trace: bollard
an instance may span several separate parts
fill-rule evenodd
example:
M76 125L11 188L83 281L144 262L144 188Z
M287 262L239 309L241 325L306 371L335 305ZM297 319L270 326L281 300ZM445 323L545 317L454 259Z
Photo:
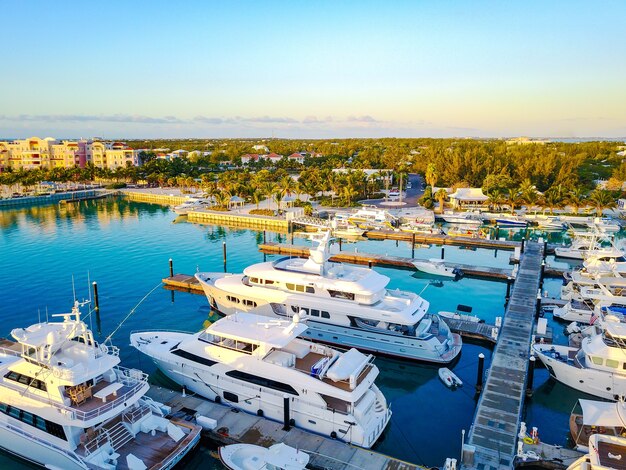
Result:
M283 430L288 431L289 431L291 427L290 424L290 417L289 400L289 396L285 394L283 397L284 409L284 423Z
M171 257L169 260L169 265L170 277L172 277L174 276L173 265L173 261Z
M412 253L411 257L414 258L415 246L415 234L413 231L412 236Z
M342 249L342 238L339 238L339 250L341 253Z
M372 261L370 260L369 259L368 264L369 269L372 269Z
M483 377L484 361L485 357L483 353L478 354L478 365L476 385L476 395L479 395L483 388Z
M445 248L446 247L442 246L441 251L441 259L443 260L445 256Z
M521 248L520 253L524 254L525 242L525 238L523 238L521 242Z
M223 258L224 272L226 272L227 264L227 250L226 243L227 242L223 241Z
M498 225L496 223L495 230L495 239L498 240L499 240L499 229L500 229Z
M535 356L531 356L529 360L529 367L528 372L526 392L526 396L530 398L532 396L533 392L533 384L534 376L535 360L536 362Z

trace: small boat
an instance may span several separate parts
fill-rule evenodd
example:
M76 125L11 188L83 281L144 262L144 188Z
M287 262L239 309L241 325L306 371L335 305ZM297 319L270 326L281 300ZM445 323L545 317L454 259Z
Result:
M447 211L442 214L437 216L437 218L442 219L444 222L452 224L460 224L474 226L478 227L482 224L484 220L482 216L478 213L472 212L464 212L456 213Z
M309 455L302 451L298 450L283 443L279 443L267 448L250 444L235 444L224 446L219 448L219 457L221 462L227 469L234 470L304 470L309 461Z
M444 277L457 278L462 276L462 271L457 267L447 265L443 260L435 259L431 259L429 260L414 260L412 263L417 270L425 273Z
M459 387L463 385L462 381L452 371L447 368L439 368L438 373L440 378L445 385L449 388L454 388Z
M442 317L446 319L452 319L457 320L468 321L474 323L484 323L484 320L475 315L471 314L473 307L459 304L455 312L445 311L439 311L438 314Z
M528 227L528 221L521 217L517 216L502 216L495 220L496 225L503 227Z
M332 233L334 237L341 238L360 238L364 236L365 230L355 226L351 225L344 227L340 227L333 229Z
M207 199L189 198L186 202L174 207L173 210L176 214L181 215L186 215L190 212L200 209L208 208L212 205L211 201Z

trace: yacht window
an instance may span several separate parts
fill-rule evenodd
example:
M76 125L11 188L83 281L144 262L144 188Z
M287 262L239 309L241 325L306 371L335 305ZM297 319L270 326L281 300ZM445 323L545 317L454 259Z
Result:
M8 415L23 422L28 425L36 427L52 435L64 440L67 440L63 427L56 423L44 419L29 412L24 411L16 407L0 403L0 412Z
M230 302L236 303L240 303L240 301L237 297L231 296L228 295L227 298Z
M306 291L307 293L311 293L313 294L315 293L315 289L314 288L310 286L306 286Z
M310 311L312 316L314 316L319 317L320 315L320 311L316 309L311 309L311 311Z
M614 368L618 368L619 366L619 361L612 359L606 359L606 366L609 367Z
M172 351L172 355L173 354L188 360L194 362L205 365L209 367L217 363L216 362L204 357L199 356L184 350L179 349Z
M263 387L269 388L275 390L294 395L299 395L297 391L290 385L270 379L254 375L238 370L233 370L226 372L227 376Z
M354 293L342 292L343 291L328 290L329 293L331 297L336 298L351 300L354 300L355 296L354 297Z
M293 305L292 304L291 309L294 313L298 313L300 310L298 306Z
M299 292L304 292L305 290L305 286L299 285L294 286L296 287L296 291Z
M258 278L252 277L250 278L250 282L255 283L259 283L259 282Z
M330 319L330 315L329 312L323 311L321 313L321 317L324 318Z
M257 305L257 303L251 300L248 300L244 299L243 302L243 304L247 306L256 307Z
M593 356L591 358L592 362L596 365L601 365L603 364L603 360L601 357Z
M295 290L295 285L291 283L286 283L286 286L288 290Z
M266 280L264 281L266 285L270 285L274 284L274 281L272 280Z
M37 379L32 378L28 376L11 371L12 372L6 373L4 377L12 381L14 381L24 385L44 391L48 391L45 382Z

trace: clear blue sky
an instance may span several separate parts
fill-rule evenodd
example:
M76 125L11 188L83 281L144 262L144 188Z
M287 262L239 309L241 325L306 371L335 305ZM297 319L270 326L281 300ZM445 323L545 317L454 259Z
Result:
M327 1L145 1L110 1L88 2L4 0L1 51L3 67L0 76L0 137L54 136L59 137L209 137L264 136L293 137L408 136L626 136L626 1Z

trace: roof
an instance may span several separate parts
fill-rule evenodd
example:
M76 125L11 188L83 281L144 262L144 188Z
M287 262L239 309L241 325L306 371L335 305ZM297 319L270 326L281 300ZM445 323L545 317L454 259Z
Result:
M485 201L489 199L488 196L484 195L481 188L457 188L455 192L448 197L455 199L463 201Z
M624 403L604 402L590 400L580 399L579 402L581 406L583 414L583 424L588 425L608 427L623 427L626 419L626 406Z
M211 334L226 338L245 341L255 344L265 344L271 347L278 348L282 348L292 341L295 337L303 333L307 328L306 324L275 319L266 316L247 313L239 312L232 315L227 316L219 320L209 327L206 331Z
M235 195L230 198L230 202L245 202L245 199Z

